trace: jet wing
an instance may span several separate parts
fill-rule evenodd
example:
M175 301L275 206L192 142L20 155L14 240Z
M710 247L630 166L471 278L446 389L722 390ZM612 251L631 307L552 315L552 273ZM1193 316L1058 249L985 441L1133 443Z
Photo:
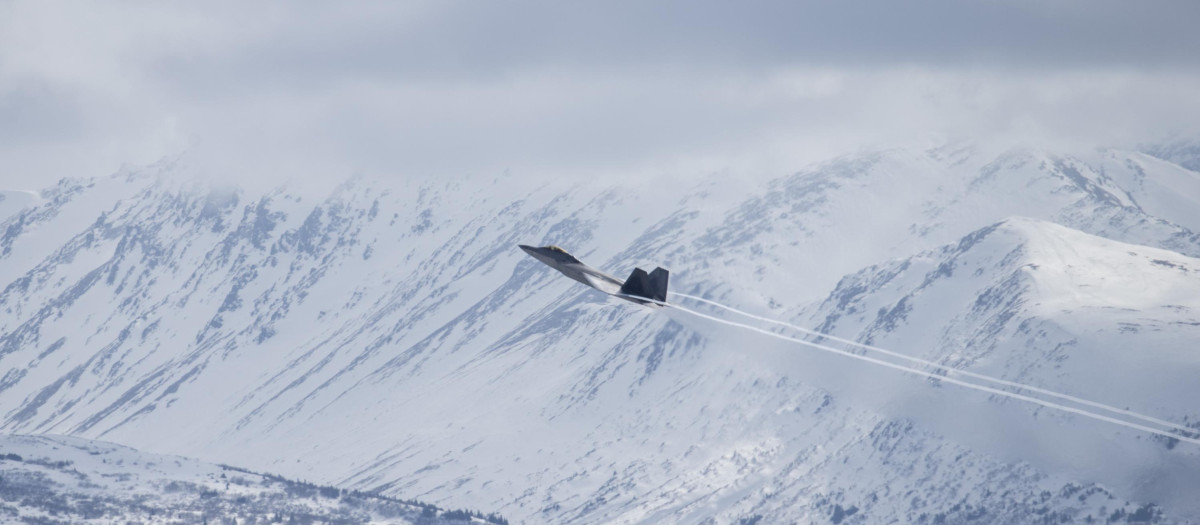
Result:
M594 288L610 295L615 295L620 293L620 285L611 281L599 278L590 274L585 273L581 275L593 289Z

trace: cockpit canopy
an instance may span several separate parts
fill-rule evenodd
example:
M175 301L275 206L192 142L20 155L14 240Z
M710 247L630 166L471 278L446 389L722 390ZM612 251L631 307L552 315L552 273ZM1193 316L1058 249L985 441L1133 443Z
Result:
M559 259L569 262L578 263L582 264L578 259L559 246L554 245L544 246L543 250L544 249L559 254Z

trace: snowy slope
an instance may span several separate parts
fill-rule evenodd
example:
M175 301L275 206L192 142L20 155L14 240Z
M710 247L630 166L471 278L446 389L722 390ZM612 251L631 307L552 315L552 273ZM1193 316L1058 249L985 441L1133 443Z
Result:
M1047 222L1017 218L978 230L954 245L865 270L845 278L811 318L821 331L867 342L954 367L1056 391L1200 427L1200 414L1194 401L1195 375L1200 359L1200 260L1158 249L1106 240ZM909 388L889 390L879 385L904 380L880 375L872 387L888 393L888 410L924 421L955 438L1010 456L1018 456L1059 472L1073 472L1081 479L1102 479L1110 486L1123 486L1127 493L1194 508L1194 488L1200 485L1200 464L1194 450L1178 450L1171 440L1024 403L992 398L1000 407L984 409L971 402L955 410L952 397Z
M107 443L60 436L0 436L0 520L7 522L42 523L189 523L226 522L349 523L441 524L469 522L452 511L285 479L226 466L213 465L186 458L143 453L130 448ZM473 523L487 523L484 519L474 518Z
M1200 140L1185 138L1176 138L1175 140L1141 145L1139 149L1145 153L1173 163L1196 172L1200 172Z
M35 192L27 191L0 190L0 221L3 221L16 214L39 203L41 199Z
M527 522L729 521L761 515L768 520L933 521L935 516L1020 521L1047 514L1072 519L1163 505L1164 520L1195 516L1195 510L1141 479L1164 474L1162 462L1191 461L1198 451L1101 425L1079 424L1148 460L1145 466L1089 470L1045 452L1078 435L1072 420L963 394L944 409L966 418L990 412L1024 430L989 440L919 409L946 395L910 378L877 373L684 315L617 304L568 281L520 253L515 244L561 244L589 263L622 277L634 264L671 268L673 288L769 316L818 325L924 356L1097 397L1178 421L1198 417L1184 402L1200 393L1185 378L1196 370L1183 341L1194 339L1191 302L1162 294L1123 293L1125 304L1083 294L1093 270L1005 291L1022 309L1001 326L973 306L1018 270L994 254L1026 248L1029 263L1051 268L1049 253L1078 244L1090 254L1070 266L1089 269L1093 259L1117 265L1106 283L1130 273L1171 290L1195 290L1197 275L1152 261L1192 268L1200 253L1193 172L1139 153L1099 150L1077 155L1028 149L993 154L974 147L875 151L839 157L778 179L705 177L678 188L654 182L535 186L479 177L439 181L354 179L322 200L281 190L261 195L187 182L186 158L94 181L65 181L42 192L43 201L0 224L0 430L70 434L437 503L487 509ZM970 249L970 266L929 285L954 300L918 302L889 332L873 314L920 290L921 283L883 279L893 264L941 261L984 228L1004 233L990 250ZM1093 354L1074 354L1060 374L1050 342L1073 341ZM1115 359L1129 369L1130 383L1109 391L1103 363ZM1023 344L1020 330L1050 334L1032 346ZM1154 359L1142 359L1129 348L1154 348ZM1112 323L1136 323L1138 330L1117 331ZM1141 255L1133 263L1116 256L1131 251Z

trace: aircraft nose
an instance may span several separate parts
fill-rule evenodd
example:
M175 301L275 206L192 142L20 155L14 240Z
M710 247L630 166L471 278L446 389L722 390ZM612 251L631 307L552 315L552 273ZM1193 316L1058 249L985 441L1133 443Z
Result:
M539 260L539 261L546 262L547 255L544 249L538 247L526 245L517 245L529 255Z

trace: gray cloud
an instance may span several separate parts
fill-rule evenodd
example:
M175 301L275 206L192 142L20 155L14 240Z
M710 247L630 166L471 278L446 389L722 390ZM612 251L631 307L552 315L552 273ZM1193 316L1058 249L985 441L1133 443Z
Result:
M315 82L347 76L444 78L501 75L528 68L613 68L682 67L747 70L783 67L876 67L896 64L934 66L1078 67L1189 68L1200 66L1200 38L1193 26L1200 17L1200 4L1188 0L1143 2L1056 0L979 1L929 0L913 2L848 0L840 2L771 1L744 3L704 1L571 3L551 2L455 3L407 4L364 13L361 6L308 5L270 19L271 38L247 39L234 56L224 56L207 71L227 68L255 79Z
M1200 19L1200 4L1190 1L1141 2L1053 0L896 2L854 0L846 2L614 2L587 5L561 2L263 3L181 4L14 2L0 8L0 184L34 187L65 174L99 175L125 163L146 163L184 148L231 178L340 177L356 170L409 177L508 170L533 176L653 171L655 165L707 167L773 158L782 169L804 157L858 144L895 141L932 132L993 140L1122 142L1193 126L1200 121L1200 33L1189 26Z

